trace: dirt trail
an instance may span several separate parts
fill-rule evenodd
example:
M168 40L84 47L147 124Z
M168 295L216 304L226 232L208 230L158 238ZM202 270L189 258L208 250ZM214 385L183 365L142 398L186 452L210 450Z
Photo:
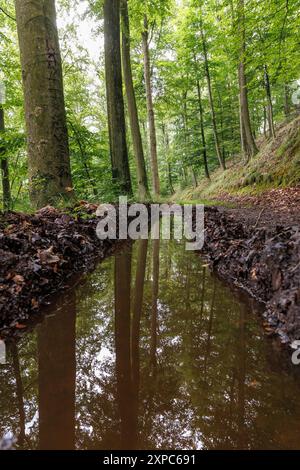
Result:
M226 194L221 195L218 199L223 203L227 203L235 207L231 209L226 209L226 212L230 212L234 215L241 221L245 222L245 224L260 227L264 226L273 227L277 225L285 226L283 227L300 225L300 186L292 188L276 189L268 191L259 196L234 196Z

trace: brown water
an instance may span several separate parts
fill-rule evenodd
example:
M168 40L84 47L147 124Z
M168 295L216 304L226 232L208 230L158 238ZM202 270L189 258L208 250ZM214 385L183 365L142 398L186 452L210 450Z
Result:
M232 291L209 272L202 259L193 253L184 251L184 244L176 242L156 242L138 241L135 245L108 259L70 291L47 312L48 316L32 333L25 334L19 342L8 346L8 364L0 367L0 436L18 436L17 448L32 449L212 449L300 449L300 369L294 366L263 333L257 315L257 306Z

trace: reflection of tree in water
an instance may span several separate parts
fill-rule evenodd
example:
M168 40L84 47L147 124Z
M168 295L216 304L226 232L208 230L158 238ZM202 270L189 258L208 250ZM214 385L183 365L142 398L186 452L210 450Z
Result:
M9 364L5 371L0 369L0 433L11 431L20 435L19 447L35 447L72 446L74 442L74 425L76 447L93 449L136 448L258 448L299 447L299 432L300 407L297 396L299 389L299 379L283 366L282 357L273 352L269 343L265 341L249 309L203 267L200 258L184 251L184 246L176 243L148 243L142 240L129 249L104 262L76 291L76 403L74 416L75 366L75 312L74 297L56 306L56 317L50 318L38 328L38 344L35 333L23 337L14 350L9 351ZM54 435L53 430L62 425L62 416L52 417L51 409L56 416L60 401L65 402L65 432ZM39 345L40 370L38 375L37 349ZM38 403L40 408L40 423L38 423ZM61 377L67 369L65 380ZM53 366L60 361L58 369Z
M24 396L23 383L21 375L20 366L18 347L14 341L11 345L12 362L16 384L16 393L18 410L19 418L19 432L17 437L18 441L18 445L22 448L24 444L25 436L25 421L24 400Z
M132 257L131 248L120 254L117 254L115 260L115 340L116 362L117 394L117 400L120 419L120 449L133 449L136 442L136 411L133 405L133 393L131 365L131 260Z
M75 393L76 371L75 349L76 327L76 308L75 293L70 292L68 302L64 302L60 312L55 316L47 318L38 328L39 385L39 449L46 450L75 449Z
M36 350L36 334L34 333L23 338L19 341L7 343L7 356L8 364L0 367L0 436L15 436L18 440L16 446L21 449L32 448L36 447L38 436L38 424L36 419L37 413L37 373Z
M103 263L90 275L87 283L77 291L77 341L76 345L77 371L76 398L76 415L77 419L76 430L76 442L77 448L86 449L116 449L116 434L118 433L119 425L116 402L115 354L114 341L114 318L112 313L114 309L114 270L113 257Z

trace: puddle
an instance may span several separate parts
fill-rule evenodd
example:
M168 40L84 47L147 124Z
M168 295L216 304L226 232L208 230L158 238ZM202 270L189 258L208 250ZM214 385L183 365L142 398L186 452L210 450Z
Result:
M47 318L30 333L24 335L18 343L7 345L7 365L0 365L0 436L18 436L16 448L24 449L298 449L300 445L300 368L295 367L264 334L258 320L257 305L243 296L236 294L210 273L201 257L185 250L185 244L174 241L140 241L109 258L52 306Z

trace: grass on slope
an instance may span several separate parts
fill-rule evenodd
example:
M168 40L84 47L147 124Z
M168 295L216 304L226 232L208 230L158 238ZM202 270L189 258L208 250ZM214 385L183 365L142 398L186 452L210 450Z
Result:
M177 193L174 199L182 201L193 201L217 199L224 193L228 193L234 195L256 195L273 188L295 186L300 182L300 116L288 123L284 123L277 127L276 139L268 140L261 138L257 142L260 150L258 154L247 163L243 161L238 157L228 162L226 172L218 169L211 174L211 181L206 180L202 180L197 188L189 188Z

